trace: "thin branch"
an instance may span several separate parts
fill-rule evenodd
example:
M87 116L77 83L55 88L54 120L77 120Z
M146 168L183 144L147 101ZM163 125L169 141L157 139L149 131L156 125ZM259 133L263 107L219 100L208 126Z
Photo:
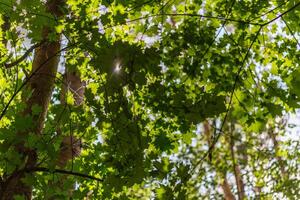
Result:
M202 61L205 57L206 55L209 51L212 46L215 42L222 30L222 28L223 30L227 22L227 20L225 20L222 24L218 32L214 37L210 44L202 56L202 58L200 62L202 62ZM232 9L235 3L235 0L233 0L228 12L225 17L226 18L228 18L230 15L232 11Z
M261 25L264 26L265 26L275 21L280 18L286 14L290 12L296 8L300 5L300 2L299 2L293 6L281 14L269 21Z
M244 58L243 63L240 67L237 74L233 88L230 98L229 105L227 110L223 121L220 129L222 132L222 129L227 118L229 111L229 110L231 107L233 97L234 93L236 87L240 72L242 71L242 68L249 53L251 49L259 34L263 27L275 21L280 18L284 19L283 18L284 15L290 12L294 9L300 5L300 2L284 12L278 16L267 22L261 25L259 29L246 54ZM216 139L212 145L210 147L208 151L200 160L195 166L192 171L194 171L197 166L209 155L210 151L213 151L214 146L218 141L218 140L221 135L221 131L216 138Z
M164 15L165 16L182 16L197 17L211 19L217 19L223 21L228 21L240 23L244 24L248 24L260 26L263 24L257 23L253 23L249 21L247 21L236 19L229 18L223 17L214 16L204 15L197 14L185 13L160 13L158 14L153 15L149 15L142 17L138 18L127 21L127 22L131 22L138 21L144 19L146 19L152 17L159 17ZM107 28L109 28L108 26Z
M99 178L89 175L77 172L65 170L60 169L56 169L52 170L44 167L34 167L32 168L24 169L23 171L27 173L37 172L41 172L54 173L65 174L81 177L93 180L100 181L102 182L103 180Z
M289 31L292 35L294 39L300 48L300 43L297 38L296 38L294 33L286 21L283 17L282 15L281 18L287 27Z
M196 169L202 162L210 153L214 148L220 137L223 131L222 131L224 127L226 121L230 110L231 108L233 97L237 84L239 77L240 74L245 63L249 53L260 32L263 26L261 26L257 32L246 53L243 59L243 61L236 75L235 80L231 93L228 106L223 120L219 132L214 139L215 139L209 147L208 151L207 151L195 165L192 169L191 172L193 173Z
M42 42L35 44L32 46L27 50L26 51L21 57L14 61L10 63L4 63L4 65L7 69L17 65L23 61L23 60L27 58L30 53L36 48L42 45L45 41L42 41Z
M243 103L241 102L235 92L234 95L239 104L244 110L246 113L250 113Z
M289 1L286 1L282 3L276 7L266 12L261 15L254 18L250 20L251 22L268 14L281 7L287 3Z
M221 125L220 132L217 136L211 147L209 149L212 151L220 136L221 136L222 130L224 126L228 116L229 112L229 111L231 108L232 103L233 99L233 97L238 81L240 74L245 64L251 49L259 34L262 28L262 25L257 32L246 53L242 63L238 70L237 74L236 75L235 80L231 93L229 101L229 104L225 115L223 121Z
M165 10L163 9L173 0L169 0L164 4L163 4L159 10L158 11L158 12L162 13L164 13L159 11L161 11Z
M240 172L240 170L238 164L236 162L234 148L234 139L232 134L232 130L231 129L230 144L230 150L233 167L233 170L237 187L238 197L239 200L243 200L245 195L244 192L244 186Z
M172 16L183 16L198 17L212 19L217 19L223 21L227 21L236 22L244 24L248 24L260 26L262 24L257 23L253 23L249 21L245 21L237 19L228 18L215 16L202 15L198 14L181 13L166 13L163 15Z
M254 39L250 45L241 65L236 76L233 88L230 96L229 105L226 112L223 122L222 122L219 134L216 136L215 140L208 150L204 155L197 163L193 169L192 171L194 171L198 165L202 162L213 149L215 145L220 137L225 123L228 116L229 111L231 107L233 97L234 93L239 77L240 74L245 63L249 53L251 49L259 34L263 27L273 22L284 15L288 13L300 5L300 2L299 2L289 9L280 15L273 19L261 25L254 38Z

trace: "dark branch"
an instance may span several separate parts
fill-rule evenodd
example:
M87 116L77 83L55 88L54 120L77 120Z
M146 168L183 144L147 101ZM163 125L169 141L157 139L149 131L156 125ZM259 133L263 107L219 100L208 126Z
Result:
M93 180L100 181L102 182L103 180L101 179L90 175L84 174L77 172L70 171L59 169L50 170L50 169L42 167L36 167L32 168L24 169L23 171L27 173L37 172L41 172L54 173L65 174L81 177Z
M152 17L169 16L174 16L174 17L178 16L182 16L197 17L211 19L215 19L223 21L228 21L240 23L244 24L248 24L260 26L263 24L257 23L253 23L249 21L247 21L236 19L229 18L223 17L214 16L204 15L197 14L185 13L158 13L160 14L149 15L142 17L130 20L125 23L127 23L137 21L144 19L150 18ZM105 28L109 28L111 27L107 27Z
M289 9L284 12L271 20L261 25L264 26L265 26L271 23L280 18L286 14L290 12L296 8L300 5L300 2L299 2L293 6Z
M6 68L10 68L17 65L23 61L23 60L27 58L30 53L36 48L40 46L45 42L43 40L42 42L35 44L32 46L27 50L26 51L21 57L14 61L10 63L4 63L4 65Z
M257 23L253 23L249 21L239 20L241 19L235 19L223 17L214 16L204 15L197 14L181 13L164 13L164 15L171 16L183 16L198 17L211 19L215 19L223 21L228 21L240 23L244 24L248 24L260 26L262 24ZM163 14L159 14L157 15L161 15Z
M300 48L300 43L297 38L296 38L294 33L286 21L283 17L283 15L281 18L285 24L289 31L292 36Z
M282 2L281 4L274 8L266 12L261 15L254 18L250 20L251 22L257 20L255 19L259 19L264 16L265 16L270 13L281 7L287 3L289 1L284 1L286 2Z

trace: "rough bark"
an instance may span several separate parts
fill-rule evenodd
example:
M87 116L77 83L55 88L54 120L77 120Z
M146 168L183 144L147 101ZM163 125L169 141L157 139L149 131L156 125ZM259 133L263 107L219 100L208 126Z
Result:
M57 54L60 49L60 36L57 35L56 41L48 41L48 35L50 31L46 24L43 30L43 40L46 42L36 49L34 56L33 64L31 72L32 76L28 83L27 89L31 94L28 98L24 97L26 104L26 109L19 115L26 116L32 116L34 123L30 129L25 131L16 133L18 137L25 138L30 134L35 134L40 135L43 129L49 103L51 97L58 65L59 57ZM11 175L7 175L1 184L0 191L0 199L5 200L13 200L15 195L19 195L28 200L32 199L32 186L25 184L23 181L25 174L24 170L19 169L20 165ZM35 167L37 163L37 153L35 149L29 149L24 146L24 141L19 143L14 146L19 154L20 154L25 168ZM60 0L49 0L46 5L49 12L59 18L62 14L60 8L64 1ZM42 109L39 114L34 116L32 112L32 106L38 106Z

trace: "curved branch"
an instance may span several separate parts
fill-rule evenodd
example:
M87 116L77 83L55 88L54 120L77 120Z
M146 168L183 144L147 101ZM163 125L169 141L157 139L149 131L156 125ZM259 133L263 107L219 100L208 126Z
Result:
M50 169L43 167L32 167L34 168L29 168L22 170L27 173L37 172L41 172L54 173L65 174L81 177L97 181L101 181L102 182L103 180L99 178L89 175L77 172L70 171L59 169L50 170Z
M21 57L14 61L10 63L4 63L4 65L7 69L17 65L23 61L23 60L27 58L30 53L36 48L42 45L45 41L42 41L42 42L35 44L32 46L27 50L26 51Z
M228 21L235 22L243 24L249 24L259 26L263 25L259 23L249 22L251 21L246 21L238 19L235 19L223 17L214 16L206 15L195 14L187 13L160 13L158 14L148 15L138 18L127 21L126 23L128 23L141 20L143 19L147 19L153 17L170 16L175 16L173 17L180 16L196 17L203 18L212 19L216 19L222 21ZM108 28L112 28L110 27L106 27L106 29Z
M269 24L282 17L286 14L290 12L296 8L300 5L300 2L299 2L293 6L281 14L269 21L261 25L264 26L265 26Z
M286 2L283 2L279 5L272 9L266 12L259 16L255 17L249 21L251 21L251 22L262 17L267 15L277 9L281 7L289 1L284 1Z

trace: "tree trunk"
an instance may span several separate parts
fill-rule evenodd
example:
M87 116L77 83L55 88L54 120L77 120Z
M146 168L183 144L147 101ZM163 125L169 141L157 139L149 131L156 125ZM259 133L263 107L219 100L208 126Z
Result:
M223 191L224 195L224 199L227 200L235 200L235 198L231 190L230 185L227 180L226 175L226 171L224 177L223 175L224 180L219 184L221 187ZM206 120L203 124L205 138L206 138L209 147L211 145L212 139L212 129L210 124L209 121ZM209 159L211 163L212 161L212 157L210 154L210 158ZM216 159L220 159L217 154L214 156L218 158L214 158ZM216 167L217 171L220 172L218 169L218 167Z
M25 98L26 106L25 110L19 115L26 116L32 116L34 122L30 130L23 131L16 134L25 139L21 142L14 146L19 154L20 154L25 168L35 167L37 160L37 154L36 150L27 148L24 145L24 141L29 134L35 134L40 135L43 129L49 103L51 97L59 61L59 55L57 55L60 49L60 36L57 35L56 41L49 41L48 36L50 32L46 24L43 30L43 40L46 42L36 49L34 56L33 64L31 72L31 78L28 83L27 89L31 94L29 98ZM0 185L0 199L5 200L10 200L14 199L14 196L19 195L28 200L32 199L32 186L28 185L23 182L23 178L25 177L25 172L18 166L16 170L11 175L7 175ZM57 17L62 15L60 8L64 2L63 0L51 0L46 3L48 11ZM33 116L32 109L33 106L37 106L41 108L41 112L37 115Z
M273 129L272 129L268 131L268 133L272 140L274 149L275 151L275 156L277 161L279 165L280 171L283 177L284 178L288 177L288 175L285 169L284 162L284 161L281 156L276 155L279 150L280 150L278 141L276 135L276 134Z
M65 67L65 72L61 89L60 98L61 104L65 105L67 104L66 100L67 98L66 96L68 91L72 93L74 100L74 105L79 106L83 104L85 87L85 82L81 81L80 77L79 72L75 73L77 69L71 72L66 65ZM73 135L68 135L63 137L63 140L61 144L60 150L56 164L60 169L65 169L69 161L74 159L74 158L79 156L81 152L81 139L76 137ZM53 187L62 188L65 183L65 181L69 176L66 174L60 176L60 180L55 182L51 181L49 183L49 187ZM47 199L52 200L62 198L57 196L57 194L47 194ZM68 198L72 197L74 187L69 189L68 194ZM59 126L56 131L59 135L63 134Z
M28 84L28 88L32 93L30 98L26 102L27 106L25 110L22 114L24 117L28 115L32 115L32 106L38 106L42 109L39 115L33 116L33 121L34 123L30 131L16 133L21 137L26 138L30 132L37 134L41 134L44 124L45 119L47 112L49 102L51 97L55 79L58 63L59 58L56 54L60 49L60 41L55 41L44 44L36 50L33 63L32 72L30 72L34 74ZM21 195L25 196L25 199L31 199L31 186L25 185L21 179L24 178L25 174L18 171L15 171L12 175L8 177L2 185L2 199L8 200L13 199L13 195ZM23 143L19 143L16 147L17 151L22 155L24 162L26 162L25 167L33 167L36 165L37 157L37 152L32 149L25 148Z
M232 160L233 166L233 170L235 177L237 187L238 195L238 199L241 200L245 199L245 194L244 183L242 179L242 176L238 162L236 162L235 155L234 145L234 140L233 135L231 135L230 144L230 149Z
M3 19L4 22L1 27L3 36L2 44L3 42L3 44L5 48L7 44L7 40L5 36L4 36L7 30L8 31L10 28L10 26L9 17L5 15L4 14Z
M223 188L224 196L225 200L235 200L235 198L231 191L231 189L226 177L225 175L224 181L221 183L222 190Z

